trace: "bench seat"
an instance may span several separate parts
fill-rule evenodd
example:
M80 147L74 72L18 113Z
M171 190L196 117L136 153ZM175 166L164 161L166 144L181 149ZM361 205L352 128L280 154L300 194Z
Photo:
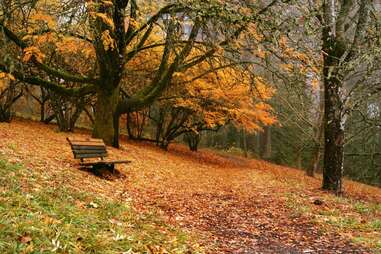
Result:
M102 168L106 168L114 170L115 168L115 164L121 164L132 163L128 160L104 160L108 155L106 147L102 139L97 139L91 138L84 140L69 138L67 140L71 146L72 151L75 159L80 159L80 167L90 167L94 169ZM96 161L84 161L84 159L90 159L95 158L101 159Z

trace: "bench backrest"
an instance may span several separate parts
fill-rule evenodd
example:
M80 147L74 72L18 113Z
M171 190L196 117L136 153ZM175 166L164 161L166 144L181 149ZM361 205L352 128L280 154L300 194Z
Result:
M102 139L91 139L81 140L77 139L67 138L68 142L70 143L73 154L75 159L94 158L100 158L107 157L107 152L106 147Z

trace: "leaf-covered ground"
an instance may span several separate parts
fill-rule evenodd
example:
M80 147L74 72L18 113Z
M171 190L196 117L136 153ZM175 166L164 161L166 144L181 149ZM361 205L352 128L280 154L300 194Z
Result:
M46 180L41 183L41 188L52 188L60 186L82 193L90 193L100 198L122 203L131 203L141 214L154 213L166 222L198 236L198 241L206 252L213 253L381 253L381 189L349 181L345 182L346 197L337 198L320 190L320 179L306 177L303 172L259 161L219 155L209 151L194 153L188 152L183 146L175 146L167 153L147 144L123 142L120 150L108 148L111 158L132 160L133 164L117 166L123 175L108 180L78 169L77 161L73 159L66 136L89 137L87 132L68 134L56 132L55 127L27 121L17 120L10 124L0 123L0 155L6 158L10 164L20 163ZM28 186L30 179L25 177L21 185ZM167 234L164 228L162 234Z

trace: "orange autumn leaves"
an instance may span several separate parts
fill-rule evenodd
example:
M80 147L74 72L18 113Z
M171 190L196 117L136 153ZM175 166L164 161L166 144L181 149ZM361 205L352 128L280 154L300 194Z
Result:
M304 76L310 76L310 84L314 90L319 90L320 72L320 63L321 59L316 61L312 57L308 56L313 54L312 53L308 54L300 51L291 46L292 43L285 36L281 36L278 41L279 47L281 51L284 63L280 64L280 69L283 70L289 74L292 74L293 72L298 73Z
M0 71L0 94L5 90L6 90L10 82L11 81L15 81L15 77L11 74L3 72Z
M191 116L184 125L193 130L195 125L199 126L202 121L206 127L212 128L231 123L250 132L254 132L262 129L262 126L275 124L276 120L271 107L268 102L272 97L275 91L272 87L263 77L255 76L246 69L233 64L229 67L223 68L219 66L228 65L230 64L212 60L207 60L191 68L184 72L176 72L173 77L171 86L161 97L157 103L160 108L162 106L182 109L187 112L191 112ZM156 69L160 61L160 57L162 54L163 47L154 47L148 50L140 52L136 58L127 65L127 72L130 73L125 81L124 89L130 93L138 91L153 78L150 73ZM192 59L202 54L203 50L195 49L187 59ZM154 44L158 39L153 36L146 45ZM223 60L224 51L218 53Z
M232 67L214 70L204 75L202 74L222 63L211 63L206 61L182 73L176 73L170 91L166 92L165 96L171 96L175 98L170 101L174 107L181 107L191 110L196 118L204 121L207 126L212 128L231 122L250 131L260 130L262 125L272 125L275 121L271 107L267 102L272 96L274 91L268 83L262 77L254 77L243 69ZM58 53L61 60L69 65L74 62L78 72L82 74L88 73L95 60L95 53L94 48L90 43L68 35L59 35L53 31L57 25L56 19L43 12L44 8L40 8L39 12L34 13L31 20L34 25L29 26L29 30L23 39L33 45L24 49L22 60L27 62L33 59L41 63L50 52ZM127 66L127 71L132 65L136 68L145 68L149 72L154 73L158 66L164 48L159 46L139 53ZM89 17L97 20L108 27L101 33L101 38L105 51L112 50L116 47L112 32L115 28L111 19L106 14L98 13L92 8L91 1L87 3L88 7ZM128 85L127 92L141 89L143 84L150 78L134 77L140 82L127 81ZM163 43L159 31L155 31L147 41L146 45ZM38 34L40 25L50 28L52 32ZM190 57L198 56L204 49L193 51ZM129 19L129 25L138 26L138 21ZM134 50L135 43L127 48L128 51ZM109 1L102 1L108 6L113 6ZM224 53L222 48L218 53L222 58ZM257 40L262 39L255 32ZM171 55L170 62L175 57ZM265 54L260 50L258 54Z
M272 96L274 91L266 82L262 77L253 77L241 70L233 68L226 68L209 73L198 79L189 82L193 77L202 75L202 72L207 70L206 65L197 68L193 68L184 73L179 73L175 75L174 81L176 88L171 92L175 91L179 95L173 102L173 106L186 108L192 111L198 118L203 120L207 127L213 128L217 126L221 126L230 122L251 132L261 130L261 126L274 124L276 120L272 113L272 109L270 105L266 103Z

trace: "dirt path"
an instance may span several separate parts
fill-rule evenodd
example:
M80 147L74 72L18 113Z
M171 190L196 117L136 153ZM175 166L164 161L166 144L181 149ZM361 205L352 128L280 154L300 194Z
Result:
M164 211L170 221L176 222L184 227L200 231L209 237L204 240L207 245L212 238L215 245L211 253L364 253L368 253L368 250L355 246L345 239L337 234L320 232L319 225L313 224L309 218L294 213L288 206L283 198L284 191L292 192L292 188L286 189L265 172L236 168L218 168L211 166L201 165L197 168L191 168L185 163L166 163L168 171L158 175L159 170L155 164L147 165L150 170L149 178L141 182L146 182L146 186L129 185L129 192L134 194L134 199L142 205L157 207ZM139 171L129 177L131 183L139 182Z
M66 136L84 136L88 134L64 134L55 132L54 127L23 121L16 121L11 124L0 124L0 153L15 161L19 161L36 170L42 171L51 185L65 184L81 191L92 191L104 196L125 201L132 200L137 209L146 210L155 210L163 215L168 221L200 235L200 241L210 253L371 253L368 249L352 244L345 235L326 227L322 230L322 225L311 215L314 210L327 209L335 205L328 195L318 190L319 180L305 177L302 173L262 162L223 157L209 152L193 154L180 147L166 153L152 146L134 143L123 143L120 150L109 148L112 157L118 159L131 159L134 163L119 168L125 177L110 181L95 176L77 169L69 148L65 140ZM353 196L367 195L371 199L381 201L381 191L359 186ZM312 206L313 211L303 212L303 202L313 203L314 199L325 198L323 206Z

